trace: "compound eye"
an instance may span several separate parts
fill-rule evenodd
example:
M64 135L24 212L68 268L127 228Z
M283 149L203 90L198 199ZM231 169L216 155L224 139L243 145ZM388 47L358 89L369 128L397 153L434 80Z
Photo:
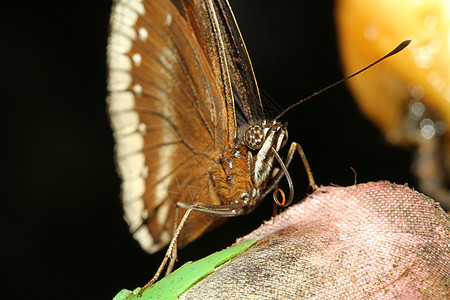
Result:
M259 150L262 146L264 143L265 138L264 131L259 125L252 125L246 130L245 135L245 143L250 149L255 150Z

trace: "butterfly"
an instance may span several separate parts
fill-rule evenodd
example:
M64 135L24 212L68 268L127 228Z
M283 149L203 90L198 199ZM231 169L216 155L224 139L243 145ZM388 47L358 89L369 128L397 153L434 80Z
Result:
M152 253L167 245L173 236L176 224L180 222L184 209L195 205L194 211L186 222L177 242L182 247L194 240L225 217L247 214L254 210L264 197L274 189L285 172L281 171L274 176L272 171L276 160L284 167L290 163L281 160L277 151L287 143L287 129L284 124L266 118L249 56L229 4L226 0L147 0L123 0L115 2L111 18L111 31L108 49L109 81L109 112L116 142L116 157L118 169L122 179L122 196L126 219L134 236L145 250Z
M284 161L278 153L288 140L287 126L278 121L279 116L271 119L265 115L251 62L233 13L227 0L117 0L114 4L111 17L108 51L108 109L116 143L115 151L118 171L122 179L122 199L126 220L134 237L147 252L154 253L170 243L183 247L222 222L225 218L251 213L268 194L274 191L274 201L281 206L289 205L294 195L293 185L287 169L295 153L300 153L312 187L318 189L301 146L292 141ZM286 177L290 193L280 201L277 196L279 182Z

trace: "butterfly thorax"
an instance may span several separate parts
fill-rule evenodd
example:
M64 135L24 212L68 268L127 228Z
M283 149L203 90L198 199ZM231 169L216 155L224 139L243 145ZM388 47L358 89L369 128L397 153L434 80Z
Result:
M251 199L256 198L257 192L253 183L249 169L249 162L248 158L249 154L247 147L243 145L237 148L226 148L219 159L211 166L210 177L215 189L216 194L220 200L221 204L228 204L237 203L245 199Z

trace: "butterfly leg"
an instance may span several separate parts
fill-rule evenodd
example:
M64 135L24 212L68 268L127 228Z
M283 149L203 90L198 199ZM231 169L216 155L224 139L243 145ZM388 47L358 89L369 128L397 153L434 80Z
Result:
M298 143L294 142L292 142L289 152L293 151L292 152L292 156L296 149L301 158L307 174L309 182L309 186L315 191L319 189L319 188L315 182L310 166L302 148Z
M174 254L174 249L176 246L178 238L183 227L188 218L189 214L195 209L193 207L189 208L188 208L179 224L178 225L167 250L164 258L157 271L151 280L141 288L138 294L138 297L142 296L142 293L155 282L159 277L167 263L170 259L173 259L172 255Z
M242 199L230 204L214 205L202 203L190 204L179 202L177 204L179 207L193 210L209 214L217 215L223 217L232 217L240 215L245 214L245 210L253 209L245 199Z
M178 248L177 245L177 241L175 241L175 246L174 244L173 250L169 264L166 270L165 276L169 275L172 272L174 265L178 258L177 256L177 252ZM177 229L177 225L179 208L180 207L176 206L175 209L174 217L173 228L172 236L174 236Z

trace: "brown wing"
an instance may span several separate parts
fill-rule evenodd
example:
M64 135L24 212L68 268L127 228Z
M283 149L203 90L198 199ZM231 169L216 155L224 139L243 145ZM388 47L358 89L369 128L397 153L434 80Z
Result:
M233 107L225 102L221 88L210 65L211 59L207 58L184 18L169 0L135 1L118 0L114 6L111 19L111 32L108 50L109 78L109 113L116 141L116 153L119 172L123 179L122 194L125 216L135 237L147 252L155 252L168 243L172 234L175 203L180 201L190 203L199 200L212 204L220 204L211 186L208 169L225 146L227 139L224 135L230 126L229 114L234 114ZM179 241L181 246L200 235L217 217L196 212L189 219L184 228L184 234Z
M245 45L230 6L227 0L172 0L191 27L211 66L215 77L220 89L227 100L230 106L236 106L236 112L241 114L248 123L255 123L264 119L264 114L261 103L260 96L250 59Z

